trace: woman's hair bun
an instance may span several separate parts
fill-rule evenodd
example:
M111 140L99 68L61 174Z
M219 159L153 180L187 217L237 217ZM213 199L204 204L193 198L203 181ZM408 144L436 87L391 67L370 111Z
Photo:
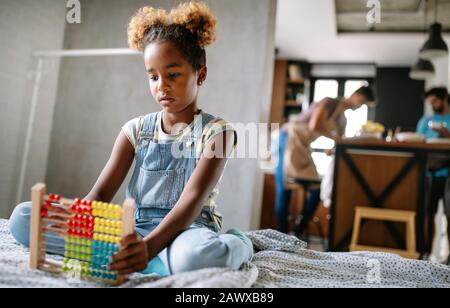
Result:
M129 24L128 29L128 41L129 47L136 50L143 51L145 47L144 44L146 35L150 32L152 28L158 27L162 27L166 26L170 23L170 19L168 14L165 10L161 9L156 9L152 7L147 6L139 9L137 13L134 15Z
M173 23L184 26L194 34L195 34L198 39L197 43L202 49L216 41L216 32L217 20L215 16L205 4L197 2L188 2L179 5L178 7L173 9L170 13L170 17Z

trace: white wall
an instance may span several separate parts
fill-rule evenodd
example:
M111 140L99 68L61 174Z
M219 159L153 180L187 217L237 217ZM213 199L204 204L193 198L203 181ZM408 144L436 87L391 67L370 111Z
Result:
M72 197L85 195L95 182L109 155L115 138L123 124L133 117L159 110L150 94L142 60L138 57L106 57L102 58L64 59L61 65L60 84L57 99L51 147L47 172L47 181L50 190ZM274 56L275 0L212 0L206 1L219 19L218 42L208 50L209 77L200 95L199 104L203 110L233 122L245 123L267 121L270 105ZM126 47L126 27L130 17L142 5L153 5L167 8L179 1L117 0L82 1L82 25L68 25L64 44L66 49L93 48L115 48ZM231 160L221 186L221 194L218 201L219 211L223 213L227 227L238 227L245 230L258 226L262 191L262 177L256 160ZM114 201L120 202L124 199L124 184Z
M435 77L431 78L426 81L426 90L430 89L434 87L447 87L450 91L450 62L448 57L439 59L432 61L434 65L436 72ZM425 102L425 108L424 115L431 115L433 111L429 105ZM450 42L448 42L448 43L450 47Z
M0 0L0 36L2 40L0 47L0 175L0 217L7 218L15 205L20 167L22 158L25 134L31 102L31 88L34 77L33 73L36 63L31 60L31 52L35 50L58 49L62 48L65 22L65 2L58 0ZM34 153L32 158L34 162L25 175L32 181L43 181L45 177L47 156L53 112L54 98L59 68L58 61L46 65L45 88L39 94L40 101L44 102L39 108L38 112L40 121L33 128L33 149L38 146L39 151ZM29 189L25 192L29 199Z

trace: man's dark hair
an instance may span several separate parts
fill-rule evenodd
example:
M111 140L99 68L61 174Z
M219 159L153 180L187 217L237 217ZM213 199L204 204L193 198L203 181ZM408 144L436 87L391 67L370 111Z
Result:
M355 94L358 94L363 96L366 97L368 102L374 102L375 100L375 96L373 91L371 87L367 86L364 86L355 91Z
M435 87L437 88L433 88L427 91L425 95L425 99L429 98L431 96L435 96L442 100L444 100L448 99L448 92L446 88L444 87Z

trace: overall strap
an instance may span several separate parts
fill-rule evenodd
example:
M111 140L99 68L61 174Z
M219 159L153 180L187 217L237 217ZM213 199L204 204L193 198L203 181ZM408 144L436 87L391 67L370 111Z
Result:
M159 117L160 112L155 112L157 113L151 113L144 117L144 122L142 128L142 132L144 132L148 134L153 134L156 126L157 125L157 121Z

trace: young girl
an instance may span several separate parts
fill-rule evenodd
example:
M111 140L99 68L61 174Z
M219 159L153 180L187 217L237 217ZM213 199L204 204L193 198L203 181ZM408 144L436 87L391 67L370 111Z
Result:
M127 191L127 196L136 200L136 234L123 238L121 244L123 248L112 258L111 269L123 275L142 271L166 275L212 267L226 267L237 269L245 262L250 261L253 255L253 244L243 233L235 229L219 236L222 223L221 217L215 210L215 199L218 192L216 187L220 180L228 157L236 145L236 133L222 120L198 110L197 101L199 89L206 80L207 74L205 47L214 42L215 38L216 19L203 3L185 3L169 12L149 7L141 8L131 20L128 31L130 47L142 52L152 95L164 110L128 122L123 128L116 141L110 158L94 187L85 199L110 202L121 185L134 161L135 169ZM18 242L28 246L29 238L30 202L17 206L10 220L11 232ZM52 240L53 252L63 252L64 241L56 234Z

